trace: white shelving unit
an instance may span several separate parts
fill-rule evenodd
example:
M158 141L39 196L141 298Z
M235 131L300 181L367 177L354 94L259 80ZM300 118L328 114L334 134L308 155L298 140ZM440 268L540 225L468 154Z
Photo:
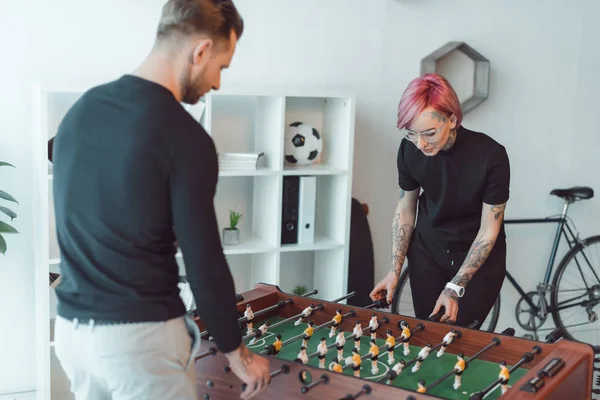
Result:
M229 210L234 209L245 214L240 223L241 244L223 247L232 272L238 294L250 289L258 282L277 284L285 291L292 292L297 284L319 290L319 297L331 299L341 296L347 291L351 193L354 135L355 101L352 94L300 88L277 88L273 90L238 86L207 95L199 105L185 107L202 124L213 139L219 152L264 152L263 166L254 171L221 171L214 203L220 230L228 225ZM60 272L60 254L56 239L52 193L52 166L47 160L47 140L54 136L64 115L90 85L73 88L36 85L33 89L33 108L35 156L34 175L39 186L34 196L38 212L35 243L37 309L36 318L39 322L37 350L40 355L38 393L43 398L68 398L68 386L53 351L52 329L56 306L54 291L48 286L48 272ZM282 190L284 177L294 175L317 177L315 239L313 243L281 245ZM315 163L309 166L293 167L284 162L284 137L286 125L299 120L315 127L322 135L323 151ZM176 255L183 275L186 269L180 252Z

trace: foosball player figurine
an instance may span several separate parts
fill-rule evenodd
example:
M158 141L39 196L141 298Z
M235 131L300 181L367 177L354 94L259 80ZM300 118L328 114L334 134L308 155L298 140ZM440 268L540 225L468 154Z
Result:
M319 362L319 368L325 368L325 357L328 349L327 347L326 338L322 337L318 346L317 347L318 356Z
M362 335L362 328L360 320L356 320L356 322L355 326L353 330L355 348L359 351L360 351L360 339Z
M266 347L267 349L267 354L270 355L277 355L281 349L282 345L282 336L281 334L277 334L276 339L272 344Z
M362 360L360 355L358 353L358 349L354 348L353 348L351 357L346 358L346 365L353 365L354 375L356 377L360 377L360 372L361 364Z
M418 387L417 392L421 393L425 393L426 392L425 381L422 379L418 381Z
M336 357L335 356L332 360L332 361L329 366L329 370L334 372L343 373L343 369L340 363L339 364L339 359Z
M336 315L332 318L333 324L330 331L329 336L331 338L335 336L337 329L337 328L340 324L343 318L342 311L339 307L336 311Z
M294 325L297 326L298 326L305 321L303 320L305 319L312 315L313 311L314 311L315 305L313 304L311 304L301 312L302 316L299 319L295 321Z
M453 341L457 334L457 333L456 329L452 328L444 337L442 341L443 343L437 353L437 357L441 357L444 353L446 349Z
M379 327L379 325L377 319L377 314L373 313L370 321L369 324L371 336L372 340L376 338L376 331Z
M410 353L410 341L411 333L409 325L406 321L402 320L401 323L402 332L401 333L401 337L403 344L404 349L403 354L407 357Z
M506 361L502 361L499 363L500 369L499 378L503 380L500 382L501 386L501 390L502 394L505 394L508 389L508 383L510 376L510 372L508 368L506 366Z
M302 362L303 364L307 364L308 362L308 356L306 352L306 347L304 346L303 345L300 349L300 351L297 356L297 358L293 361L298 362Z
M392 330L387 329L386 333L387 337L386 339L386 343L388 356L388 364L391 365L393 364L395 360L394 359L395 339L392 333Z
M302 346L306 347L308 346L308 342L311 338L313 334L314 330L313 328L314 324L313 320L308 322L308 326L304 331L304 336L302 344Z
M378 372L378 361L379 349L376 343L376 340L372 338L371 340L370 338L370 346L369 353L371 356L372 371L372 375L376 375Z
M249 343L251 345L252 345L257 342L259 338L263 335L267 333L268 327L270 326L270 322L266 322L266 323L260 326L259 329L255 330L254 335L255 335Z
M247 319L246 323L247 327L247 334L249 335L253 333L253 329L252 329L254 314L252 310L251 305L248 303L246 306L246 311L245 309L244 315Z
M466 367L466 363L464 359L464 354L460 353L456 355L458 360L456 363L454 368L457 372L455 374L455 381L453 386L455 390L459 390L458 389L461 385L461 378L462 374Z
M337 357L339 361L339 359L343 359L343 351L346 340L343 331L340 329L336 338Z
M414 372L418 371L422 363L427 357L432 347L432 345L428 343L425 347L424 346L418 354L417 359L417 360L411 371L414 373Z
M391 371L389 373L388 377L387 384L391 384L393 380L395 380L397 377L402 371L405 365L405 360L401 360L393 366Z

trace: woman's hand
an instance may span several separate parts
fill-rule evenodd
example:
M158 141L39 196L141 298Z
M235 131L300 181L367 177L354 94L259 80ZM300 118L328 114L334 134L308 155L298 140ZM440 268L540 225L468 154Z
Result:
M375 287L370 294L370 298L374 301L382 299L384 290L387 291L386 300L388 304L391 304L394 291L398 283L398 276L394 272L390 271L387 276L382 279Z
M441 317L440 322L455 322L457 317L459 307L458 304L458 297L457 293L453 290L449 288L445 288L441 293L432 312L430 316L435 314L439 312L442 306L446 307L445 308L445 314Z

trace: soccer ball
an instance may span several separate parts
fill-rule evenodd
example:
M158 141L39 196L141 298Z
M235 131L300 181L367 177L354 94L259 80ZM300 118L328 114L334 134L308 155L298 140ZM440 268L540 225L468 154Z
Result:
M285 139L285 159L289 164L298 165L308 165L314 162L322 151L322 142L320 133L313 126L300 122L293 122L286 128Z

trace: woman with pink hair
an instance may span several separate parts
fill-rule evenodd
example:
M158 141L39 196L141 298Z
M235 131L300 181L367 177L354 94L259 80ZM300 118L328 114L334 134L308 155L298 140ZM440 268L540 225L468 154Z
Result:
M446 79L436 74L427 74L410 82L399 101L397 126L402 137L397 157L398 179L400 194L392 225L392 257L391 270L386 277L377 284L370 295L373 301L385 297L391 302L405 258L407 262L416 317L423 320L445 308L441 321L453 322L459 326L466 326L477 320L479 328L489 313L502 287L506 269L506 246L503 220L505 207L509 197L510 167L505 147L485 134L462 127L462 113L457 95Z

